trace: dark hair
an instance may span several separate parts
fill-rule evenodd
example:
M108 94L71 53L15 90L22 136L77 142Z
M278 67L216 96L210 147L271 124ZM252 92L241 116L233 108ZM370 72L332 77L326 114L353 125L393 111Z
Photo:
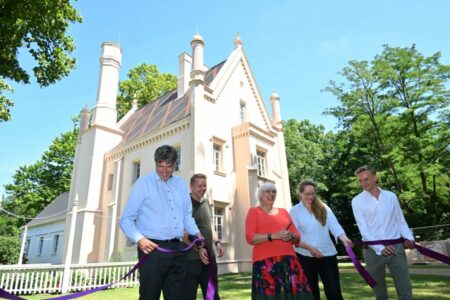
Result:
M324 204L320 198L316 195L314 198L313 202L311 204L311 208L313 213L315 217L323 226L326 224L327 212ZM300 199L300 193L304 193L303 192L307 186L313 186L315 191L317 190L316 185L315 183L309 180L305 180L301 182L300 182L298 186L298 196Z
M164 145L159 147L155 150L154 157L155 163L165 162L173 164L176 162L177 158L177 152L175 148L171 146L167 145Z
M357 175L362 172L367 171L369 171L372 175L376 175L376 170L372 167L368 165L364 165L360 167L353 173L356 175Z
M194 184L196 179L207 179L206 175L205 175L201 173L197 173L193 175L190 180L190 184L192 185Z

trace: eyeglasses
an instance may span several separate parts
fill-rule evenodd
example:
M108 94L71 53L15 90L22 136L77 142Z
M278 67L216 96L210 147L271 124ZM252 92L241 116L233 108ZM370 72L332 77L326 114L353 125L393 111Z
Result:
M269 193L271 192L272 193L277 193L277 191L275 190L268 190L264 192Z
M307 197L315 197L316 195L316 193L303 193L301 194Z

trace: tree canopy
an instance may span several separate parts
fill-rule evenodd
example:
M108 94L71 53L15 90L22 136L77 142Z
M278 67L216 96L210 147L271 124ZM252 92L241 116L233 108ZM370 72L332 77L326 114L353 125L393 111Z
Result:
M0 109L0 122L11 120L10 109L13 105L13 101L5 96L4 93L13 91L5 80L9 80L19 83L30 83L30 76L19 60L21 50L27 51L36 63L32 70L38 84L44 87L54 83L69 74L75 65L75 58L68 56L75 48L72 38L66 34L70 23L82 22L81 17L68 0L44 0L38 1L16 0L1 0L0 5Z
M142 107L177 87L177 77L168 73L160 73L156 65L149 65L144 63L130 70L127 75L128 79L124 80L119 83L119 93L117 101L117 109L118 119L122 118L131 108L133 100L136 99L138 103L138 107Z
M402 206L412 226L435 224L449 219L450 200L448 195L449 177L449 109L450 92L446 87L450 74L450 66L440 64L440 52L427 57L418 52L415 46L401 48L384 45L381 53L371 61L351 61L340 73L346 80L341 83L331 82L325 90L335 95L340 102L339 106L330 109L326 112L338 118L341 130L340 135L351 145L342 145L348 152L361 158L359 164L371 164L379 171L380 185L397 193Z

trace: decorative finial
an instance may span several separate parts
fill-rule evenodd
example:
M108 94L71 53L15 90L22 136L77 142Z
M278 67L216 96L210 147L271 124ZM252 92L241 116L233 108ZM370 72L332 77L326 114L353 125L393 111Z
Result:
M235 39L234 42L235 48L237 48L241 46L242 46L242 42L239 35L239 31L237 31L235 35Z
M135 93L132 101L132 109L137 109L138 107L138 101L136 95Z

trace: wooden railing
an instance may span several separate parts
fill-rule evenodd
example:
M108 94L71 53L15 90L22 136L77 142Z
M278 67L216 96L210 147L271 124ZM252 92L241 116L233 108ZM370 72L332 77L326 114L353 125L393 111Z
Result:
M62 289L63 275L64 265L4 265L0 267L0 287L8 292L16 294L61 293ZM68 289L69 292L81 291L86 290L115 282L118 282L112 287L129 287L139 285L138 272L134 273L122 281L118 281L134 266L135 262L125 262L123 263L100 263L77 265L70 266L70 277Z

